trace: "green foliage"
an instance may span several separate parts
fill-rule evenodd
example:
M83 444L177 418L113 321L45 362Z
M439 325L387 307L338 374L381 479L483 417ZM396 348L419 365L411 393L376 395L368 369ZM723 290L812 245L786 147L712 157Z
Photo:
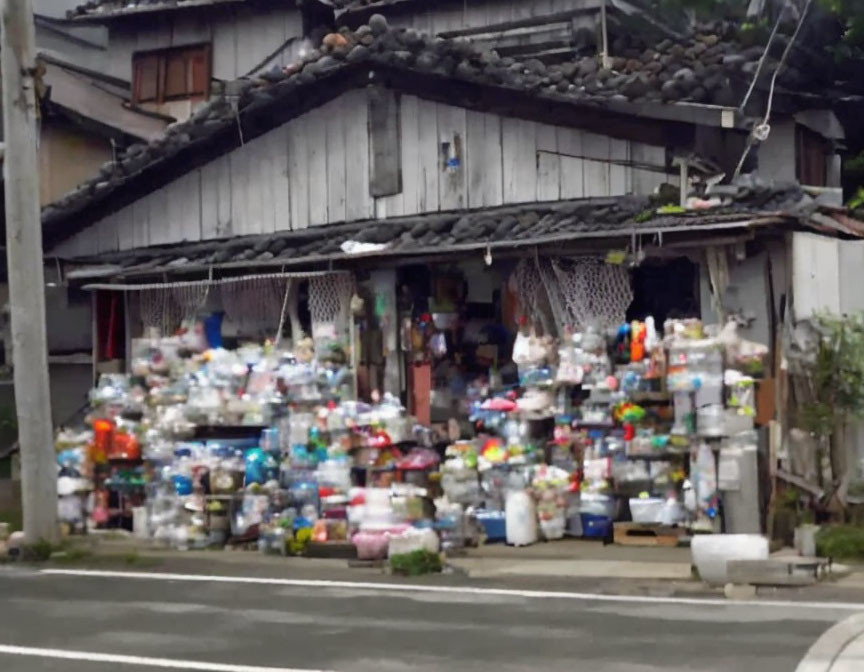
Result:
M807 366L814 395L814 402L799 410L801 427L823 437L830 437L840 421L864 415L864 314L841 318L825 315L817 316L814 325L821 335L816 350Z
M857 560L864 560L864 527L846 526L825 527L816 534L816 544L817 554L821 557L828 557L834 559Z
M56 549L54 545L44 539L32 544L21 546L21 560L28 562L47 562L55 551Z
M0 523L8 523L10 528L10 532L19 531L23 529L22 513L20 509L5 509L0 511Z
M652 209L646 209L641 212L636 216L635 221L637 223L644 223L650 221L655 215L655 211Z
M861 186L850 200L846 206L851 210L856 210L864 208L864 186Z
M835 55L839 60L864 57L864 0L819 0L819 4L825 9L835 15L843 27L843 34L841 42L833 47Z
M661 9L672 10L681 10L693 12L697 18L706 20L736 16L742 16L745 12L750 0L658 0L657 4Z
M432 573L440 573L442 570L442 563L439 555L425 550L418 550L410 553L393 555L390 559L390 564L394 573L409 576L417 576Z

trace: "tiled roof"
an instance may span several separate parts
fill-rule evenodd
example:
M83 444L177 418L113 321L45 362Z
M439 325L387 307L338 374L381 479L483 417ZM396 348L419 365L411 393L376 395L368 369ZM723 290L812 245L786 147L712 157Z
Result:
M709 26L682 44L668 40L612 59L611 68L602 68L595 57L549 66L538 60L516 61L463 40L443 40L404 29L391 29L383 16L376 15L355 31L345 28L324 38L323 44L292 65L267 72L258 79L234 82L238 95L233 102L218 97L186 122L170 126L165 136L145 145L133 145L115 162L105 164L100 175L43 209L43 222L49 225L108 197L114 191L191 146L201 147L217 134L237 124L247 112L284 101L302 100L306 88L357 68L387 68L409 74L491 87L545 101L563 102L608 110L629 110L630 114L648 114L645 110L676 110L676 103L712 103L716 105L738 105L733 85L747 85L763 49L757 47L741 50L737 44L716 33L729 29L725 22ZM785 69L778 79L781 84L794 82L803 87L802 72ZM770 57L763 70L763 77L769 77L776 64Z
M152 12L231 3L245 2L247 0L90 0L67 12L67 18L74 19L108 18Z
M215 267L264 266L288 266L359 258L342 247L349 242L373 246L360 253L366 256L402 256L465 252L476 250L564 244L588 238L630 236L634 234L677 233L784 223L810 225L810 216L820 206L797 187L775 188L752 184L739 187L722 187L722 204L711 209L682 212L663 212L651 198L635 196L540 203L465 212L368 221L339 226L315 227L298 231L137 249L100 255L96 258L75 260L81 263L99 265L98 275L131 276L170 272L188 272ZM848 229L839 232L859 236L864 234L864 225L858 222L860 234Z

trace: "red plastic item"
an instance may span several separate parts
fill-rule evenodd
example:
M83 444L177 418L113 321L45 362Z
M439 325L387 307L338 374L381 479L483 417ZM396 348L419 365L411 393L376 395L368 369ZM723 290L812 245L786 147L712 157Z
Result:
M103 464L107 461L112 449L113 437L115 426L113 421L105 419L96 419L92 423L94 433L91 454L91 460L96 464Z
M108 454L109 460L139 460L141 457L141 450L137 437L133 434L125 432L114 432Z

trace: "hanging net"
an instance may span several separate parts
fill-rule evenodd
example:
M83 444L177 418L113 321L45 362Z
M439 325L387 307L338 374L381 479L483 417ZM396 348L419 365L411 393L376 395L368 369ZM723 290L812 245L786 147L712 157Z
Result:
M274 337L278 340L289 315L293 328L298 325L296 300L296 284L303 279L310 279L309 303L313 321L332 323L347 315L354 286L353 277L349 272L289 272L184 282L132 285L110 284L90 284L87 289L136 292L140 321L146 332L155 331L162 335L175 334L184 321L199 318L212 301L219 302L227 318L238 327L239 332L252 337Z
M290 285L291 279L279 278L256 277L250 279L223 285L219 288L223 309L227 318L238 327L240 333L257 336L272 336L279 329L286 290Z
M626 319L626 312L633 299L633 294L628 271L625 266L608 264L600 257L577 257L570 259L553 259L548 262L557 280L556 288L563 304L563 313L566 317L568 324L580 330L592 326L603 329L623 323Z
M516 291L526 316L530 318L534 323L542 326L544 333L551 333L551 322L546 312L546 290L537 263L534 259L522 259L514 271L513 277Z
M527 313L542 324L545 332L551 333L547 308L551 314L555 329L560 336L567 328L582 330L589 326L603 329L617 325L626 320L626 312L633 298L628 271L624 266L607 264L601 257L578 257L569 259L523 259L514 271L514 278L516 290Z
M146 289L140 291L138 303L140 319L146 333L154 329L161 335L167 335L175 332L179 328L183 318L183 308L176 302L172 288L168 287Z
M350 310L350 303L354 290L354 277L345 273L313 277L309 282L309 308L312 324L313 337L322 329L329 330L337 324L346 320Z

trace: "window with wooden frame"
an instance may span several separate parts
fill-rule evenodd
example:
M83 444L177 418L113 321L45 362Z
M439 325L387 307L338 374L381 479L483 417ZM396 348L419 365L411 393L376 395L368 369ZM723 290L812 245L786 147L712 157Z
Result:
M802 185L824 187L827 183L827 161L830 150L830 144L819 134L802 125L796 125L796 178Z
M160 103L176 100L205 100L209 97L211 73L211 48L209 44L135 53L133 57L133 100L135 104Z

